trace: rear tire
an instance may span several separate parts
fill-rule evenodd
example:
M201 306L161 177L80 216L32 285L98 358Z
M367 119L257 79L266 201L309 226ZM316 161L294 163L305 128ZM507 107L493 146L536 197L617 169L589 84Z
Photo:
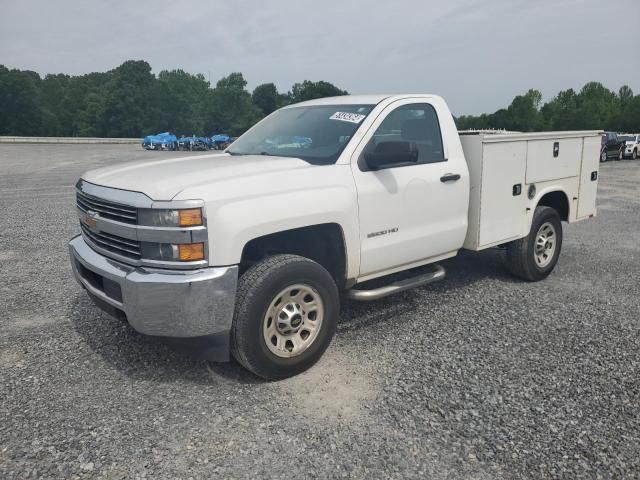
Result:
M269 380L283 379L303 372L315 364L329 345L335 332L339 313L339 297L336 283L328 271L316 262L297 255L274 255L263 260L250 268L240 277L236 299L236 309L231 331L231 353L238 362L256 375Z
M562 227L559 215L555 209L544 206L540 206L535 209L530 232L528 236L507 244L507 265L512 274L527 281L538 281L547 277L555 267L560 254L562 243Z

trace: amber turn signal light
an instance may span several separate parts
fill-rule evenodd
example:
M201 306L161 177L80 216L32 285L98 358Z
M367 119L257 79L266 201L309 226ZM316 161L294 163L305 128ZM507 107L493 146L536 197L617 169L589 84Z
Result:
M179 257L180 261L191 261L202 260L205 258L204 253L204 243L194 243L190 244L178 244L179 252Z
M179 210L179 222L180 226L197 226L203 224L202 217L202 209L198 208L188 209Z

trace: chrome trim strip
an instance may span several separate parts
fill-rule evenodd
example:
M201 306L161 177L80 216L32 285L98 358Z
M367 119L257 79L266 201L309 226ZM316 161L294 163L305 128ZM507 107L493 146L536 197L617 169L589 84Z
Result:
M155 242L162 243L186 243L207 242L208 239L206 227L202 226L194 227L181 227L177 228L167 227L160 227L138 226L137 233L139 241Z

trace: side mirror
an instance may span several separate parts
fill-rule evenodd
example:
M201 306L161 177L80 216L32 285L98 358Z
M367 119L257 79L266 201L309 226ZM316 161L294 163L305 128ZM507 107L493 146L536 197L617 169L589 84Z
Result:
M415 164L418 160L418 150L415 142L399 141L388 141L378 143L373 151L364 153L364 159L368 168L373 171L396 166Z

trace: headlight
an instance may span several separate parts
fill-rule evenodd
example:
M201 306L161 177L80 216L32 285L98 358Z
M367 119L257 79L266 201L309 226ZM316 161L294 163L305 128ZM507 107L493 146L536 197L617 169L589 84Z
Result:
M204 243L180 244L159 243L147 242L141 242L141 250L142 258L150 260L165 261L196 261L205 259Z
M198 226L203 224L202 208L193 208L191 209L141 209L138 213L138 221L140 225L164 227L175 227Z

